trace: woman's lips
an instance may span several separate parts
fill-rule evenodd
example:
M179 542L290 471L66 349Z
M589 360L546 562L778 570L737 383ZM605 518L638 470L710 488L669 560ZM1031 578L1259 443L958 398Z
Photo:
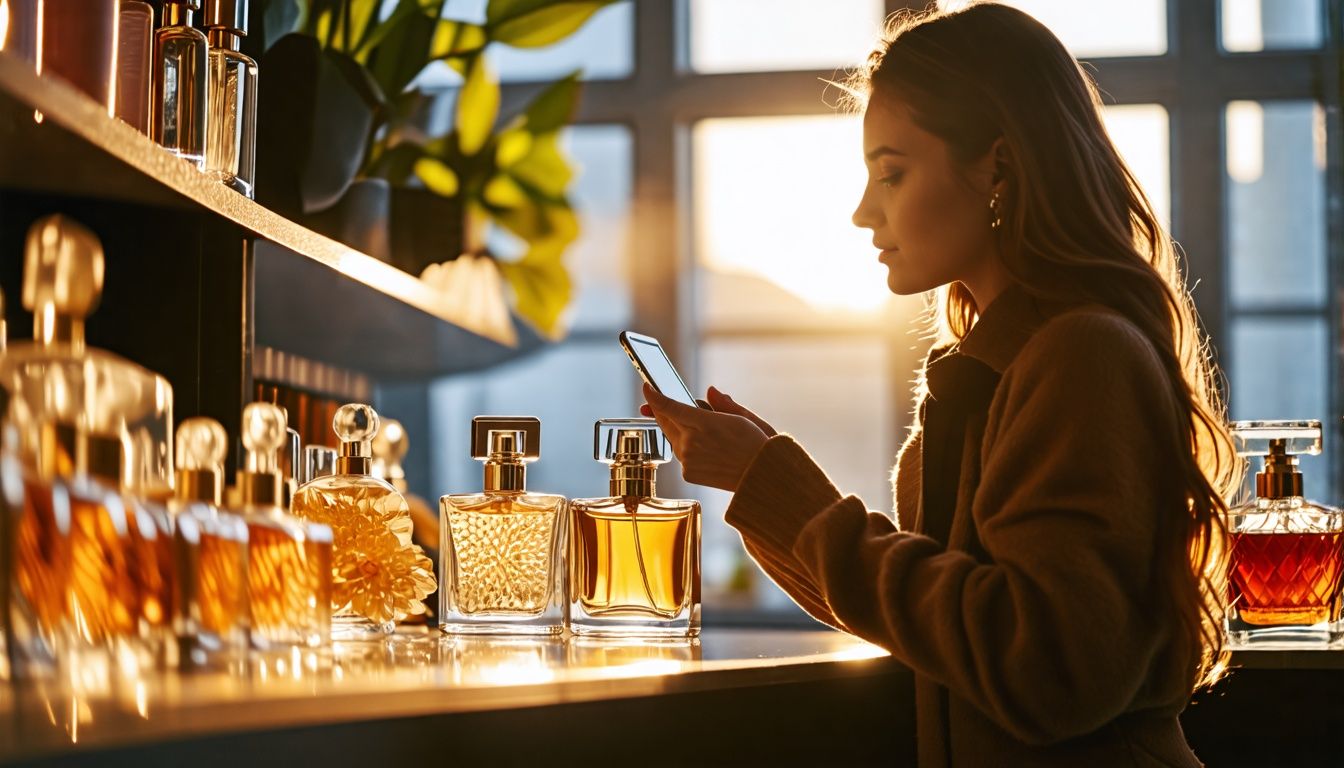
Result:
M878 258L879 262L885 263L899 252L899 249L891 248L893 249L885 249L881 250Z

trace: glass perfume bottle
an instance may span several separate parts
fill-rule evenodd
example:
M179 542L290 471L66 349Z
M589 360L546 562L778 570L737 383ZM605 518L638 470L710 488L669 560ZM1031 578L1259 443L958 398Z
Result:
M178 632L189 660L198 665L207 663L215 656L226 659L246 648L247 602L248 527L242 518L221 510L224 472L223 464L228 448L227 433L216 420L200 417L183 420L178 426L176 446L178 463L176 494L170 508L175 517L178 588L181 604Z
M335 474L318 478L301 487L294 498L293 512L296 516L328 524L334 532L333 572L333 634L353 638L393 632L396 622L424 612L422 600L436 588L431 562L412 542L413 524L406 501L396 489L384 481L371 475L371 440L380 426L375 409L363 404L345 404L337 410L332 426L341 444Z
M570 585L570 627L576 635L644 635L666 637L695 637L700 630L700 504L693 500L670 500L656 497L656 466L669 460L667 442L653 419L609 419L596 422L594 456L611 467L609 497L572 500L572 547Z
M250 634L254 647L265 649L287 645L319 645L329 639L332 583L332 529L325 524L296 518L278 506L282 494L278 455L286 436L285 415L278 407L268 403L250 403L243 409L241 438L245 449L245 468L238 473L240 512L247 523L249 547L247 576Z
M143 0L120 0L118 10L119 16L117 37L115 111L116 116L146 135L149 131L150 104L152 88L153 8Z
M1263 469L1256 475L1256 498L1229 510L1228 531L1230 535L1228 637L1232 645L1255 647L1270 643L1321 645L1344 639L1344 624L1341 620L1341 588L1344 583L1344 511L1304 499L1303 478L1298 466L1298 455L1318 455L1321 450L1321 424L1316 421L1243 421L1232 424L1240 455L1264 457Z
M208 112L207 107L207 40L204 34L192 26L192 13L200 8L200 0L163 0L161 25L154 35L153 109L151 120L151 138L172 153L204 169L205 163Z
M208 101L206 170L226 185L250 198L254 197L256 118L258 71L256 62L239 51L242 38L247 34L249 0L205 0L205 26L209 45L208 60Z
M530 417L475 417L472 426L471 457L484 461L484 492L441 496L441 554L440 626L447 632L493 634L554 634L563 631L566 610L563 592L566 534L566 501L563 496L527 493L525 479L526 463L540 458L540 420Z
M409 440L405 429L399 421L392 419L383 419L379 430L371 444L373 454L372 473L388 482L406 499L414 525L414 541L432 557L436 559L439 540L439 521L436 513L423 498L410 492L402 462L409 449Z
M104 252L92 233L61 215L40 218L30 229L25 243L24 306L34 313L34 342L12 345L0 362L0 383L9 395L8 428L14 430L23 501L15 531L15 561L11 608L29 617L38 638L58 636L65 624L70 638L81 647L101 647L135 638L161 645L171 623L171 554L163 536L172 534L170 516L154 499L164 497L172 460L172 391L165 379L117 356L85 345L84 322L99 301L104 271Z

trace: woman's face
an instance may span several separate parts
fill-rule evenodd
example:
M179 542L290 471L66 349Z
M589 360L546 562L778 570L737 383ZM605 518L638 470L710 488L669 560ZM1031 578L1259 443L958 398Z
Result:
M950 282L961 281L975 294L977 285L993 279L987 276L996 270L997 258L989 207L994 175L994 151L966 166L955 162L945 141L915 124L905 104L892 98L872 98L864 116L863 134L868 183L852 219L856 226L872 230L874 246L880 250L879 261L888 267L888 286L895 294L908 295L928 291Z

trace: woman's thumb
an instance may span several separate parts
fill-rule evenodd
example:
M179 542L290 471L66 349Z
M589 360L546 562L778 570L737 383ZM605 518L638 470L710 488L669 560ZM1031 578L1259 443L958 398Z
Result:
M747 418L757 425L768 437L776 434L775 430L766 422L750 410L734 401L729 395L712 386L707 391L708 401L713 409L717 412L734 414Z

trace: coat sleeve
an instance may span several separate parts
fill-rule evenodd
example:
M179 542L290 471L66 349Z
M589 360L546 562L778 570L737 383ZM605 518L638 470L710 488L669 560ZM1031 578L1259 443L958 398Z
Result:
M982 480L972 506L980 540L991 561L987 564L921 535L898 531L888 517L867 512L859 501L821 484L809 472L821 473L793 441L766 445L770 451L799 454L773 462L796 470L788 477L770 471L744 478L745 503L730 505L728 520L753 545L790 566L792 595L807 591L834 619L831 623L890 650L897 659L970 702L1022 742L1044 744L1091 732L1130 709L1170 631L1148 606L1158 516L1184 514L1161 479L1179 443L1172 400L1156 353L1135 327L1119 317L1100 313L1072 313L1053 320L1035 334L1006 373L993 403L983 450Z

